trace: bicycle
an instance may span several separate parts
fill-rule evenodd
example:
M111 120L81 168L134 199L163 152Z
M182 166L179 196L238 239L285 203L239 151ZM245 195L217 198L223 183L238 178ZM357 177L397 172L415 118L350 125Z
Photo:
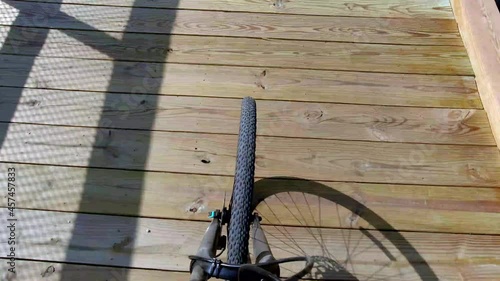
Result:
M305 262L304 268L285 280L298 280L308 274L313 266L313 258L306 256L301 256L282 259L275 259L270 248L263 230L260 224L261 219L257 213L252 213L252 201L254 181L256 126L256 103L252 98L246 97L242 101L235 176L232 194L228 209L224 205L221 210L216 210L208 214L212 221L206 231L196 255L188 256L191 260L190 271L190 281L203 281L213 278L235 281L257 280L264 281L281 281L279 264L301 261ZM249 263L249 242L251 228L253 233L253 251L256 263ZM228 255L227 264L218 258L227 247ZM221 233L223 225L227 225L227 237ZM217 254L218 249L222 252Z
M254 183L256 126L256 104L252 98L244 98L242 104L234 184L228 209L224 201L222 209L211 212L209 216L212 220L195 255L190 256L190 281L203 281L213 278L235 281L256 281L298 280L304 277L316 280L439 280L429 265L404 236L380 216L367 207L359 200L332 187L316 182L302 179L283 177L261 179ZM228 257L226 263L219 259L227 247ZM253 244L253 264L249 256L249 242ZM223 225L227 225L227 236L222 234ZM345 189L342 184L334 184L340 188ZM261 220L267 224L261 228ZM351 241L351 237L357 237L355 241Z

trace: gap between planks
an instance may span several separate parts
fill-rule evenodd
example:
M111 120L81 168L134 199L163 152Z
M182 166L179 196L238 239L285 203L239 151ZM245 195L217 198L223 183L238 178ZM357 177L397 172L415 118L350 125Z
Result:
M454 19L388 18L317 17L289 15L255 14L205 11L173 10L165 10L64 4L50 4L21 1L10 1L1 8L7 16L0 19L0 24L11 25L14 21L14 15L19 17L15 24L30 27L39 27L77 29L88 29L120 32L124 31L131 32L170 34L199 35L264 38L310 40L325 41L414 45L443 45L464 46Z
M17 10L25 12L19 12L16 24L29 27L39 27L73 29L90 29L104 31L194 35L243 37L326 41L416 45L443 45L464 46L454 19L400 19L333 17L319 17L282 15L234 13L203 11L164 10L137 8L131 8L62 4L49 4L20 1L9 1L10 5L4 4L3 9L5 14L14 14ZM0 24L11 25L14 21L13 16L0 18ZM99 17L92 16L97 14L103 15Z
M456 16L457 22L470 58L475 74L480 96L485 106L498 147L500 148L500 95L498 91L500 84L498 78L500 75L500 23L499 2L492 0L462 1L456 0L451 1Z
M33 89L23 89L19 99L20 88L0 88L3 94L0 106L0 122L92 127L163 131L193 132L223 134L234 134L238 133L241 101L236 99L143 95ZM258 135L303 138L376 141L389 142L458 144L469 145L496 145L484 110L464 109L444 109L412 108L366 105L330 104L259 100L257 104Z
M113 267L97 265L63 263L51 261L21 260L21 259L16 262L20 269L18 274L19 280L46 281L60 281L63 276L75 281L100 280L112 280L117 277L121 280L134 280L155 281L160 280L183 281L187 280L189 276L187 272L181 272L158 270L118 267ZM469 264L460 266L460 275L456 274L457 273L446 276L446 280L455 281L491 281L499 275L495 265L481 265ZM442 272L446 272L447 265L433 264L432 268L440 277ZM2 263L1 269L7 270L5 263ZM48 275L47 272L54 272ZM384 279L388 281L394 279Z
M188 260L187 255L194 253L198 245L192 241L199 241L208 223L170 220L147 219L143 218L137 219L124 217L23 210L17 210L17 216L30 228L24 228L23 239L19 241L18 257L23 258L118 266L173 270L187 270ZM335 254L336 259L341 260L351 256L346 252L347 246L357 258L349 260L359 276L367 276L375 272L379 278L386 280L395 276L401 281L401 273L406 281L419 276L411 266L421 266L423 260L432 267L441 265L445 266L433 273L442 276L460 277L457 273L464 264L472 264L488 268L493 267L498 271L496 255L500 244L500 236L457 234L418 233L349 230L323 229L322 234L324 238L322 245ZM319 241L312 238L318 233L310 232L305 228L296 227L292 228L282 228L295 236L302 249L311 254L321 252ZM270 244L275 246L273 252L277 257L290 256L289 250L279 247L287 237L276 228L263 226L269 234L268 239ZM388 266L387 253L392 257L391 261L397 263L398 267ZM353 237L353 245L346 245L345 236ZM380 249L374 241L378 241L385 249ZM82 246L93 250L81 250Z
M281 176L293 176L319 180L353 181L391 183L446 185L468 185L490 187L500 186L500 155L496 147L440 145L423 145L396 143L283 138L275 137L257 137L256 177ZM225 175L232 175L234 171L236 136L226 135L107 129L37 125L11 124L3 123L0 128L7 134L0 153L3 161L14 162L112 168Z
M500 226L484 223L498 220L500 216L499 189L495 188L384 184L337 182L315 182L297 179L257 178L255 186L255 198L266 197L266 203L275 212L283 215L281 221L276 220L263 203L257 209L266 218L264 222L270 224L300 225L294 218L289 216L280 201L265 192L285 189L291 192L306 192L309 199L300 196L294 202L301 210L307 210L310 203L314 202L315 210L321 208L323 215L321 227L357 228L414 231L487 234L500 234ZM22 187L16 194L17 208L71 212L92 213L189 220L207 220L206 212L219 208L224 200L228 201L231 193L233 177L229 176L215 176L118 170L5 163L0 163L1 168L15 167L17 174L17 185ZM386 221L368 222L370 210ZM347 224L355 211L362 217ZM5 176L0 176L1 181L6 181ZM343 204L340 210L336 204ZM345 209L346 204L352 209Z
M256 1L240 0L234 0L230 1L224 0L200 1L183 0L177 1L148 1L137 3L133 0L64 0L63 3L68 4L94 5L143 8L176 9L211 10L215 11L236 12L270 13L281 14L315 15L357 17L371 17L378 18L382 17L393 18L422 18L453 19L453 14L448 0L408 0L404 1L398 0L386 0L382 2L378 0L361 0L337 2L336 1L328 2L320 0L284 1L276 1L260 0ZM28 0L33 2L59 3L60 0Z
M150 34L146 38L140 33L126 33L127 40L117 40L106 32L74 30L50 30L46 40L44 35L46 30L38 28L12 27L16 32L7 32L8 27L0 26L1 36L0 41L5 41L8 33L11 44L4 44L3 53L12 54L35 55L45 57L58 57L155 62L174 62L181 63L271 67L332 70L420 74L451 75L473 75L467 53L463 47L451 46L412 46L321 42L253 39L249 38L207 37L175 35L174 36Z
M312 22L307 16L291 16L287 17L261 14L257 16L250 14L246 14L247 21L241 21L242 17L232 13L215 13L204 11L169 11L167 27L164 23L165 14L149 9L127 9L123 11L116 11L117 15L110 15L111 20L103 21L87 15L93 11L85 10L92 6L35 4L28 1L9 1L13 6L5 5L1 8L7 16L0 19L0 25L22 27L79 30L86 30L117 33L137 33L145 35L161 34L166 35L181 35L197 37L248 38L256 39L307 42L336 42L404 46L445 46L464 47L459 31L454 20L411 19L393 18L351 18L347 17L321 18ZM192 18L202 21L193 28L192 24L184 23ZM102 7L101 13L112 14L114 9ZM214 17L219 18L218 25L210 25ZM135 15L130 22L126 15L130 15L133 10ZM39 17L30 14L32 10L37 10ZM227 25L236 26L229 31ZM264 22L274 26L262 26ZM156 19L157 23L151 21L152 17ZM59 6L66 9L60 12ZM117 39L123 36L113 35ZM206 13L213 13L207 17ZM294 23L301 22L301 26ZM100 7L94 7L95 11ZM41 16L44 20L38 20ZM24 14L19 12L25 10Z
M2 54L0 60L4 68L0 69L0 85L16 87L45 88L100 92L114 92L190 96L241 98L250 95L257 99L325 102L424 107L472 108L481 109L482 106L473 77L407 74L398 74L288 69L277 69L250 67L150 63L140 62L127 62L45 57L37 57L34 66L29 66L34 57ZM155 90L149 85L157 85ZM113 81L109 81L113 72Z
M44 260L33 260L29 259L16 259L16 265L17 271L16 278L19 280L42 281L60 281L64 280L79 281L86 281L90 280L101 281L112 281L116 280L120 281L133 280L156 281L160 280L179 281L186 281L190 275L186 272L180 272L161 270L118 267L95 265L76 263L63 263L55 261ZM0 270L7 273L8 267L7 260L1 257L0 260L6 260L0 264ZM8 272L6 276L10 277Z

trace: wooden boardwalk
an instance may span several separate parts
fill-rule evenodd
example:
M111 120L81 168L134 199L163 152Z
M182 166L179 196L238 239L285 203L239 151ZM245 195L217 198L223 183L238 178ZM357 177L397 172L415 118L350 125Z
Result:
M476 86L475 77L448 0L359 0L355 1L293 0L182 0L158 1L136 0L1 0L0 5L0 161L2 186L8 186L8 168L15 168L15 195L2 188L0 221L8 223L8 197L16 198L16 276L8 272L7 259L0 266L0 280L188 280L189 255L195 253L207 224L207 213L230 198L234 168L241 97L251 96L257 99L258 121L256 172L256 198L266 199L258 206L277 256L288 256L304 252L335 258L337 275L317 276L337 280L500 280L500 155ZM0 253L3 260L12 252L7 242L9 233L2 231Z

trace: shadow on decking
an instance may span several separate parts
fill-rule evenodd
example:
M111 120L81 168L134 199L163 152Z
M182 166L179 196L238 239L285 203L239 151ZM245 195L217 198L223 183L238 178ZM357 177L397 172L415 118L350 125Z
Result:
M19 104L26 84L37 58L41 54L50 32L55 29L93 49L111 58L115 62L107 88L107 93L118 92L124 87L120 84L122 80L117 78L122 74L116 65L119 60L127 60L125 47L122 54L119 48L132 45L137 42L137 33L130 33L129 27L138 16L133 8L121 39L117 39L61 11L61 1L50 4L6 0L3 2L19 11L17 15L2 15L15 18L3 43L0 54L7 55L0 60L14 60L17 55L24 63L21 70L15 69L16 73L12 75L16 77L15 86L10 91L10 103ZM142 107L155 108L162 80L157 78L152 84L148 77L130 75L127 85L138 85L132 89L133 94L127 100L119 101L107 95L101 108L111 108L119 102L120 111L111 117L101 113L87 167L107 167L107 163L103 163L103 154L113 154L112 148L108 146L112 138L110 129L115 122L125 122L135 117L127 112L133 110L140 113ZM79 236L85 235L85 230L78 228L84 215L77 214L76 219L72 222L74 226L65 257L68 262L89 262L87 255L93 256L91 252L83 252L78 249L88 245L81 245ZM141 136L142 154L134 158L134 169L144 170L149 153L150 133L155 117L154 113L141 118L143 130ZM86 213L93 212L88 201L95 193L93 184L103 175L103 170L87 169L84 188L81 194L81 204L76 212ZM141 61L166 62L171 36L159 36L155 42L163 50L154 50L141 53L145 58ZM138 216L141 202L141 193L144 173L137 172L135 179L137 195L127 201L127 214L133 216ZM128 280L128 269L110 269L106 279L113 280ZM108 260L106 264L127 267L131 265L132 255L125 255L116 260ZM154 73L155 78L164 77L162 64L155 64L154 69L145 69L144 73ZM65 266L60 274L62 280L72 280L76 272ZM0 138L0 147L4 145L11 122L1 127ZM92 76L92 73L64 73L64 77L59 79L79 80L79 75ZM16 112L16 106L11 106L9 112L3 112L4 120L13 120ZM53 27L49 19L69 23L70 29ZM173 22L175 18L175 10L166 10L164 22ZM78 146L77 136L56 136L56 138L72 141ZM67 55L78 49L69 45L61 50ZM50 132L37 131L32 133L45 134L44 138L49 144L51 139ZM129 226L129 232L134 233L138 225L135 218ZM149 0L135 0L133 7L142 6ZM68 198L54 198L65 194L54 194L51 200L62 202ZM173 24L167 24L163 32L168 35ZM142 94L151 94L146 105L143 101ZM43 253L44 257L59 256L54 253ZM56 57L60 55L52 50L48 57ZM109 17L113 15L96 14L95 17ZM49 219L40 217L36 219L42 223ZM177 0L173 0L172 6L177 6ZM132 240L127 247L134 248ZM130 37L135 37L136 41L131 42ZM31 253L36 257L42 253ZM23 140L18 138L19 146ZM78 59L79 53L73 53ZM27 249L28 258L31 252Z
M296 225L308 228L308 236L295 240L287 230L277 230L291 241L288 245L299 247L298 253L300 254L300 240L316 241L322 249L321 258L317 258L312 274L313 280L381 280L390 276L383 276L382 270L398 260L397 256L401 257L409 263L420 280L431 281L439 280L429 265L405 237L380 216L359 201L337 190L317 182L303 179L286 177L276 177L259 180L255 184L254 189L253 208L259 211L259 207L264 205L265 209L269 209L279 223L286 225L288 223L282 223L276 215L266 200L276 198L279 205L285 206L282 211L289 217L294 218ZM346 209L351 215L361 218L369 224L368 228L358 228L361 235L360 241L365 240L370 246L360 251L359 255L364 251L377 249L378 254L385 257L387 262L369 274L357 275L353 268L348 267L357 254L352 252L352 248L357 248L359 244L354 247L346 244L346 251L343 258L339 260L337 253L331 253L326 247L326 243L322 236L321 199L336 207L329 210L336 210L339 221L337 227L346 243L343 227L350 228L354 226L343 226L339 214L339 206ZM301 203L307 206L306 209L297 202L301 197L305 198ZM401 279L408 279L407 273L401 273ZM318 215L313 214L318 209ZM391 251L388 247L397 249ZM265 222L269 218L263 217ZM315 202L314 206L309 202ZM300 196L291 195L295 193ZM315 196L318 201L313 200ZM296 210L292 211L295 206Z
M109 130L102 129L97 134L94 144L94 148L91 155L88 166L91 167L102 165L101 160L103 151L97 148L106 148L112 137ZM148 83L148 77L132 76L129 85L138 85L133 89L134 94L160 94L160 88L161 84L158 80L153 83ZM161 36L160 42L156 42L158 46L162 46L164 51L156 52L147 52L148 57L147 61L165 62L170 44L170 36ZM143 103L141 98L130 99L126 101L122 101L124 107L139 110L148 107L156 108L158 101L158 95L148 98L148 104ZM98 127L112 127L114 122L128 119L132 120L134 116L128 114L126 109L119 114L112 117L107 117L102 113ZM142 119L143 125L142 142L148 146L150 143L151 131L155 118L155 114L149 114L149 118ZM127 25L124 30L124 34L121 40L115 43L127 46L127 41L134 42L130 37L136 35L127 31L137 17L136 13L137 9L132 9ZM110 80L107 92L116 92L121 88L119 76L122 75L118 68L115 64ZM86 197L87 193L91 193L92 183L94 178L98 177L100 172L89 168L87 175L87 182L82 197ZM135 158L134 165L138 170L145 170L147 158L149 154L149 149L145 146L142 151L144 153L139 157ZM139 194L133 202L128 201L127 209L130 214L139 215L142 196ZM159 67L157 63L155 69L148 69L150 73L154 72L157 77L163 77L164 67ZM128 255L127 257L120 259L120 266L130 266L132 262L132 255ZM117 102L108 95L105 100L103 108L111 107ZM119 278L122 280L128 280L128 271L121 269ZM175 18L175 13L165 13L166 16L165 21L173 22ZM146 0L135 0L133 7L138 6L143 6L142 2L149 2ZM145 173L141 173L142 177L136 180L141 183L141 186L136 188L141 191ZM62 280L70 280L73 273L68 272L68 279L63 271ZM129 229L137 229L137 219L135 219ZM67 252L67 259L73 259L71 252ZM81 230L75 227L73 237ZM134 241L130 241L128 246L133 249L133 245ZM75 226L79 225L77 216ZM165 33L171 32L166 28ZM99 45L105 48L106 44ZM108 153L114 153L111 151L105 151ZM78 243L76 237L74 243ZM109 273L113 274L112 269ZM176 2L174 6L178 6ZM114 277L117 278L116 273Z
M301 192L315 195L340 205L367 221L374 229L378 229L390 243L394 245L414 267L415 271L422 280L434 281L438 279L429 266L412 245L386 221L358 201L342 193L318 183L310 181L280 178L271 178L258 181L255 186L255 205L269 197L281 192ZM0 54L22 55L24 64L22 70L16 73L18 87L12 90L14 98L19 102L23 91L22 87L28 79L36 58L41 52L50 30L46 26L33 29L28 35L22 26L26 25L23 19L33 17L30 12L19 8L19 14L13 23L2 47ZM60 20L71 21L74 29L58 29L65 34L100 52L109 55L116 62L107 88L108 93L123 91L120 74L116 61L123 60L123 56L119 56L116 52L109 49L126 44L134 33L126 33L129 25L125 27L123 39L116 39L60 11L60 3L51 4L50 16L57 16ZM97 132L87 167L107 167L102 161L107 145L111 140L110 128L114 128L113 123L131 120L135 117L124 110L119 114L115 114L110 117L102 112L97 126L101 128ZM123 101L121 105L140 111L141 107L153 108L157 107L157 98L156 94L160 94L160 84L158 80L153 83L148 82L147 77L131 75L127 85L136 85L134 99ZM77 215L68 249L65 256L65 261L77 263L84 261L88 262L92 252L72 251L87 245L81 245L79 238L87 232L77 226L87 224L79 222L86 215ZM340 263L332 259L324 259L314 278L326 280L358 280ZM88 169L81 198L81 204L77 211L83 213L93 213L92 207L88 200L94 197L95 183L102 182L103 169ZM141 119L143 125L142 142L145 147L142 154L134 159L134 169L144 170L148 155L148 145L150 141L150 133L155 117L153 113ZM125 268L111 269L106 278L110 280L128 280L128 266L132 266L132 254L121 256L119 260L106 261L106 265L117 265ZM140 211L142 182L144 174L136 171L134 180L137 194L127 201L127 215L138 216ZM161 36L157 45L166 50L162 52L147 52L147 61L165 62L170 44L169 36ZM391 260L395 259L382 243L367 230L361 229L362 233ZM64 267L60 280L72 280L75 272ZM116 100L108 97L104 101L103 108L116 108ZM155 72L155 77L162 77L164 69L156 64L156 68L144 72ZM0 133L0 146L4 143L9 125L5 125ZM143 104L139 94L153 94L148 100L148 104ZM135 218L128 231L133 234L138 226ZM164 21L173 21L176 13L168 12ZM15 106L8 112L3 112L4 116L14 117ZM149 0L136 0L133 6L142 6ZM22 2L3 0L14 8ZM81 30L92 31L92 37L83 36ZM133 8L129 20L133 21L136 16ZM127 247L134 249L133 241L128 241ZM113 178L104 180L112 186ZM66 78L78 80L78 75ZM189 262L186 257L186 269ZM166 29L165 34L171 31ZM167 25L170 29L173 25Z

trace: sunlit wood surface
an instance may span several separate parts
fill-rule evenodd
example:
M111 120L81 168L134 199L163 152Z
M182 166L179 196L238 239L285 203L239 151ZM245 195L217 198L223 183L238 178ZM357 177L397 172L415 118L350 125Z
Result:
M189 255L194 254L208 224L207 212L229 201L232 188L241 98L249 95L257 99L258 117L255 197L272 250L278 258L306 254L328 258L324 273L317 267L310 278L324 280L500 280L500 155L476 86L474 74L448 0L359 0L355 1L285 0L181 0L175 1L131 0L3 0L0 4L0 165L2 186L8 185L7 168L16 168L17 276L7 272L8 264L2 261L0 280L188 280ZM1 195L1 221L8 219L6 187ZM7 232L1 231L1 257L8 255ZM292 265L281 270L286 277L298 266Z

